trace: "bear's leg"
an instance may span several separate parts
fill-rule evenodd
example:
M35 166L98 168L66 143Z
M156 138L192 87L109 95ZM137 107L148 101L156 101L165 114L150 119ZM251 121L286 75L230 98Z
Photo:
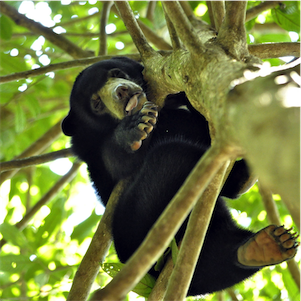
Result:
M237 260L237 249L255 234L250 231L239 228L233 220L223 199L219 198L217 201L212 217L198 261L188 294L189 295L196 295L210 293L224 289L242 281L258 271L260 268L250 267L242 267Z
M223 200L219 198L215 207L212 218L197 265L189 292L190 295L204 294L224 289L242 281L258 271L262 267L279 263L294 256L298 245L296 242L297 234L291 234L289 230L271 225L261 230L255 234L247 230L239 228L232 219Z

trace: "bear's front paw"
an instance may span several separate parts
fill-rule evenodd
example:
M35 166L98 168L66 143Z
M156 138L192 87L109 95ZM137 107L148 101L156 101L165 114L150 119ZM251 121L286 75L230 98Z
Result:
M142 141L146 139L152 131L157 121L158 113L158 106L153 103L149 101L146 101L138 114L138 124L136 128L139 137L136 137L139 139L135 139L131 145L132 152L137 150L141 147L142 143Z
M153 128L157 121L158 111L157 106L153 103L149 101L148 101L146 102L145 102L140 112L139 113L140 118L139 119L138 129L141 131L141 140L143 140L147 138L149 134L153 129Z

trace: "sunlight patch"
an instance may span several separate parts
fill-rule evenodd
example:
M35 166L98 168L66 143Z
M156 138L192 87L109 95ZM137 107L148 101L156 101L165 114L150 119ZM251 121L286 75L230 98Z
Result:
M61 158L63 159L58 159L50 163L49 166L51 171L61 176L65 175L71 168L72 166L72 164L69 159L65 158Z

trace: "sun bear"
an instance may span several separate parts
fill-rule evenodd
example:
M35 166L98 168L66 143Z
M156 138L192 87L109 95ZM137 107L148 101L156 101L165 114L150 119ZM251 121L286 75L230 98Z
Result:
M130 177L129 185L124 189L115 210L112 225L115 247L121 262L126 262L139 246L154 223L181 186L190 172L211 144L208 125L204 117L192 107L183 92L168 96L160 112L154 103L148 100L147 84L143 78L143 66L127 57L117 57L93 64L80 73L75 82L71 93L69 114L62 123L62 129L65 134L72 137L72 147L75 154L87 164L90 177L103 204L106 204L113 188L119 180ZM252 275L264 266L276 264L293 257L297 249L296 235L283 227L271 225L256 233L239 227L233 220L222 197L236 198L249 177L248 169L245 160L236 161L217 201L204 243L189 290L189 295L205 294L224 289L235 284ZM181 241L185 230L185 222L176 235L176 242ZM157 276L158 272L151 268L150 274Z

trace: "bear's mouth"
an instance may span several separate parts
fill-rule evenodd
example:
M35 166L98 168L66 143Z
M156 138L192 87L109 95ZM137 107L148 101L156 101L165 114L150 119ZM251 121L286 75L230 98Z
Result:
M146 101L145 94L142 92L137 92L130 97L125 107L125 115L128 116L129 116L135 113L140 110L141 110L143 103ZM145 98L145 101L142 100L144 100Z

